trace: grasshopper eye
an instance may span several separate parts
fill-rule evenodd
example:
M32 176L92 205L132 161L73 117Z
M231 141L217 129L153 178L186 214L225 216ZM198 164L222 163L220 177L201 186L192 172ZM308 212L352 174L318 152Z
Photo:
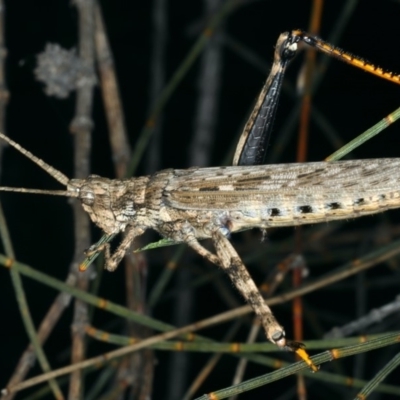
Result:
M81 190L80 195L80 199L84 205L91 206L93 206L95 197L93 191L89 190Z

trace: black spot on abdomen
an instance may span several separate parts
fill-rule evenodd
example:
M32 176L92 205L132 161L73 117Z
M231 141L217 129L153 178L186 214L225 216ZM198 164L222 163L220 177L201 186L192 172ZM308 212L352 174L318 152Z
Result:
M281 215L281 212L279 208L271 208L269 211L270 216L272 217L276 217Z
M312 213L313 211L312 207L309 205L305 205L303 206L299 206L298 208L298 212L304 214Z
M327 203L326 206L328 209L333 210L339 209L342 208L342 204L338 202L330 202L332 203Z

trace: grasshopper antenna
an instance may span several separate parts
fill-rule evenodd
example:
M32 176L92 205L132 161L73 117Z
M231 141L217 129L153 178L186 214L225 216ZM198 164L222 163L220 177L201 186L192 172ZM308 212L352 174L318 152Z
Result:
M7 192L15 192L33 194L40 194L51 195L67 197L78 197L78 193L69 191L67 190L46 190L34 189L22 188L6 187L0 186L0 191Z
M32 153L25 149L17 143L12 140L7 136L0 132L0 137L9 144L36 164L50 175L59 182L65 186L67 186L70 179L61 172L56 169L37 157L32 154Z
M45 171L51 176L63 185L67 187L70 180L66 175L56 169L37 157L14 141L7 136L0 132L0 138L5 141ZM16 192L29 193L39 194L56 195L70 197L76 197L79 195L75 192L73 192L66 190L48 190L32 189L20 188L4 187L0 187L0 191Z

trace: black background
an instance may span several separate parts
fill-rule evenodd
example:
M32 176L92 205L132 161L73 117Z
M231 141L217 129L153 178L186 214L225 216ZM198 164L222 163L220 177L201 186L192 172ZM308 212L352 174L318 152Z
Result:
M72 176L72 142L69 127L74 111L74 95L65 101L47 97L33 75L37 55L47 43L57 43L68 49L77 44L77 10L67 1L6 1L5 14L6 46L8 50L6 75L10 96L6 122L6 134L68 176ZM153 4L149 1L113 1L101 2L116 66L130 140L132 148L145 121L149 108L150 66L153 28L151 18ZM14 194L3 194L2 200L18 260L61 279L65 278L73 252L71 212L66 200L52 197ZM333 60L313 101L345 141L350 140L395 109L399 103L400 87ZM266 62L272 62L274 44L281 32L298 28L306 29L309 24L311 1L254 1L240 7L226 19L222 30ZM360 1L350 18L337 45L389 69L400 72L400 3L396 1L367 1ZM210 165L219 165L241 128L266 75L225 46L223 50L223 60L217 124ZM168 103L163 114L162 149L159 168L185 168L191 165L188 155L196 106L199 63L197 61ZM166 78L171 76L192 46L205 21L202 1L170 1L167 20ZM27 342L8 272L0 269L0 386L5 384ZM13 150L7 149L2 164L2 185L57 189L57 183ZM95 93L92 169L93 173L113 177L106 127L99 89ZM400 152L399 124L388 129L356 151L357 158L380 157L398 157ZM70 310L57 327L54 334L45 347L54 368L66 364L68 360L59 356L69 344L71 315ZM54 298L55 292L36 282L23 280L34 320L38 324ZM341 12L347 1L326 1L319 37L327 39L340 18ZM307 298L310 302L329 303L328 312L341 313L347 309L350 320L354 315L350 309L355 298L348 292L333 301L330 292L321 296L317 293ZM310 133L309 160L321 160L334 150L322 133L312 123ZM225 305L215 306L214 288L204 288L196 292L196 311L193 319L207 316ZM121 271L103 276L102 295L118 302L124 302ZM154 399L163 399L168 355L160 354L156 370ZM229 386L231 370L221 367L207 382L201 393ZM283 96L279 109L274 134L279 136L279 130L293 108L294 100ZM149 272L149 288L153 283L169 254L160 250L160 255L148 255L154 264ZM384 292L374 290L368 303L369 308L393 299L397 290L390 288ZM267 389L261 389L240 398L260 398L277 390L272 398L276 398L283 388L273 385ZM173 303L168 300L152 314L164 321L169 320ZM287 73L287 81L294 86L302 59L299 55ZM279 162L295 161L296 138L294 136ZM290 310L279 312L290 334ZM202 366L201 362L191 364L190 376L195 376ZM265 373L265 367L249 371L249 377ZM343 364L346 373L352 375L351 360ZM220 338L224 333L216 330L206 332ZM195 355L192 360L204 362L207 357ZM98 354L98 349L91 345L89 354ZM371 367L364 378L370 378L375 368ZM286 385L294 385L294 378L287 378ZM139 173L147 173L144 164L140 166ZM360 226L374 220L369 217ZM99 326L106 318L100 315ZM396 221L394 211L389 214ZM289 236L294 230L287 230Z

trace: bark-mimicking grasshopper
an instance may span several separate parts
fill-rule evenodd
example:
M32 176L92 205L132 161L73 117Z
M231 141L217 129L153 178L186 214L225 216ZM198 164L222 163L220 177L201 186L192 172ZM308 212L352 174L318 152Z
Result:
M114 271L135 238L151 227L163 236L176 242L185 242L198 253L227 272L236 287L249 303L262 322L267 338L280 347L286 346L299 353L303 354L303 358L314 371L318 369L303 353L301 346L286 342L284 329L277 321L263 299L240 258L228 239L231 233L248 229L297 225L352 218L400 207L400 159L379 159L297 164L263 165L254 165L262 162L265 147L275 111L281 83L286 66L297 50L297 42L301 40L358 66L361 60L370 70L370 64L301 31L295 31L280 35L277 43L273 68L263 88L237 147L233 167L194 168L183 170L163 170L153 175L120 180L114 180L92 175L85 179L69 179L63 174L36 157L0 132L0 137L41 167L67 188L62 191L45 191L2 187L0 190L52 194L78 198L93 222L111 237L121 232L125 233L124 239L112 255L107 241L91 247L90 253L105 252L105 269ZM215 255L201 245L199 240L211 237L216 250ZM375 67L372 72L383 77L398 82L400 78Z

